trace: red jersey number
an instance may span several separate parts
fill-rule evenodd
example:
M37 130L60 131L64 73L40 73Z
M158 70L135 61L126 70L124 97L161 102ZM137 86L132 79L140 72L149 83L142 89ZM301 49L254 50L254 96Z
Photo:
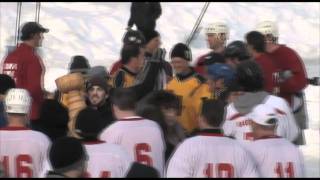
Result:
M283 167L283 164L279 162L277 162L276 165L275 170L274 168L276 175L277 173L277 177L282 178L286 177L291 178L295 177L294 176L294 173L293 162L288 162L286 167Z
M15 166L14 164L15 169L16 177L20 178L24 177L28 177L29 178L33 177L33 171L31 167L32 165L32 158L30 155L24 154L20 154L15 157L14 160ZM9 169L9 156L3 156L2 161L2 162L4 169L5 174L8 178L10 170Z
M146 165L152 166L153 164L152 158L148 155L144 153L149 152L151 152L151 148L149 144L145 143L140 143L135 145L135 160L138 162L142 163Z
M204 171L204 173L205 177L209 178L213 177L217 177L222 178L222 177L229 178L233 178L234 176L234 168L232 164L224 163L213 164L211 163L207 163L206 167Z

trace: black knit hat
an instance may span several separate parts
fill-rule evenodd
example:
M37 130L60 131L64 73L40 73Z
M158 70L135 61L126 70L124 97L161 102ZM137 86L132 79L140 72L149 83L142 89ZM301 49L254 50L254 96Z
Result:
M98 86L105 90L106 93L108 93L110 88L111 88L109 84L107 83L107 79L104 78L99 76L95 76L91 77L87 82L86 85L86 89L87 91L94 86Z
M77 117L75 125L76 132L83 138L86 139L96 139L100 133L104 128L105 127L103 121L102 117L100 115L99 111L95 110L90 107L88 107L80 111Z
M3 94L4 95L7 91L8 90L12 88L15 88L15 83L13 79L8 75L4 74L0 74L0 94Z
M133 162L130 169L129 170L126 177L129 178L160 178L159 172L154 168L150 166L145 165L137 162Z
M156 30L153 30L149 31L145 31L143 32L144 34L145 39L146 43L146 44L152 40L152 39L157 37L160 36L159 32L156 31Z
M71 60L70 64L69 69L71 73L76 72L87 73L88 69L89 71L90 65L88 61L85 57L80 55L76 55L71 58Z
M175 57L179 57L184 59L188 61L192 61L192 53L189 47L186 45L182 43L179 43L177 44L172 48L170 58L171 56L171 59Z
M80 140L77 139L72 137L62 137L53 142L49 151L49 157L52 167L56 172L61 173L77 168L79 166L83 165L84 162L88 159L86 151Z

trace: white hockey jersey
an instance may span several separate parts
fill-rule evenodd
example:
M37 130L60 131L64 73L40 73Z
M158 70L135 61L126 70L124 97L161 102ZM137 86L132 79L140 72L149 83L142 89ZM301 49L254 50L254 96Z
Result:
M270 136L256 140L250 143L245 146L247 150L251 152L258 166L258 169L262 177L277 178L290 178L303 177L305 176L304 167L304 162L302 154L298 148L293 144L286 139L274 136Z
M8 127L0 129L0 162L3 165L6 176L11 177L19 178L24 177L44 177L46 172L50 167L47 156L48 149L51 143L47 136L39 132L29 129L22 127Z
M127 172L130 167L133 160L130 156L128 152L121 146L115 144L107 143L103 141L99 141L95 142L85 142L84 144L89 157L86 175L86 177L95 178L122 178L126 176Z
M113 143L121 145L126 149L134 160L143 164L148 165L157 169L162 177L163 173L165 146L165 144L162 131L159 125L155 122L151 120L141 118L141 117L136 116L134 117L130 117L116 121L104 130L103 131L100 136L100 139L105 141L108 143Z
M285 100L276 96L268 95L262 103L264 103L270 106L276 110L278 117L279 121L277 129L277 135L278 135L287 139L290 141L294 141L298 135L299 129L297 125L291 110L289 106ZM225 135L234 137L238 140L243 143L247 143L252 141L253 139L250 121L246 116L246 114L241 114L235 107L233 102L227 106L225 120L223 124L223 130Z
M177 177L227 177L231 178L242 177L258 177L258 172L251 156L237 141L227 137L224 137L220 130L202 130L199 135L187 139L179 145L169 160L167 168L166 176L170 178Z

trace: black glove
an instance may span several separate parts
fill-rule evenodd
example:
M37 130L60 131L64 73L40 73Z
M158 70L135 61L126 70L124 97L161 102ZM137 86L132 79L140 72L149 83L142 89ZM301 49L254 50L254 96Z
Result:
M163 48L158 48L158 49L152 56L151 61L154 62L159 62L164 61L166 54L166 50Z

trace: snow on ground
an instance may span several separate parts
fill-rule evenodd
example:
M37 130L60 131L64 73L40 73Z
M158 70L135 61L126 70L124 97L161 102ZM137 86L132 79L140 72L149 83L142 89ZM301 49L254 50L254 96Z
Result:
M41 4L40 23L45 27L49 28L50 32L45 35L43 46L40 50L47 69L46 82L52 82L45 85L50 91L55 85L53 81L58 75L66 73L72 55L80 54L86 56L90 61L91 65L103 65L109 69L112 63L118 59L121 46L121 41L129 16L130 3L97 3L83 2L79 3L45 2ZM200 26L204 26L212 21L219 20L226 21L230 28L230 37L229 42L235 40L242 40L245 33L253 29L258 20L276 20L279 26L280 42L286 44L296 50L304 60L309 77L320 76L320 40L320 15L320 3L316 2L310 3L287 3L259 2L253 3L241 2L237 3L219 2L211 2ZM203 2L189 2L175 3L162 3L162 15L157 23L157 29L162 36L163 46L169 51L175 43L185 41L191 30L204 4ZM307 141L307 145L301 147L305 157L307 177L320 177L319 171L320 167L319 123L320 119L319 113L320 87L309 86L306 90L307 106L309 114L309 129L305 131ZM16 13L16 3L0 2L0 59L5 56L7 45L13 45ZM191 44L194 59L208 51L203 30ZM33 21L35 16L35 3L23 3L21 22Z

